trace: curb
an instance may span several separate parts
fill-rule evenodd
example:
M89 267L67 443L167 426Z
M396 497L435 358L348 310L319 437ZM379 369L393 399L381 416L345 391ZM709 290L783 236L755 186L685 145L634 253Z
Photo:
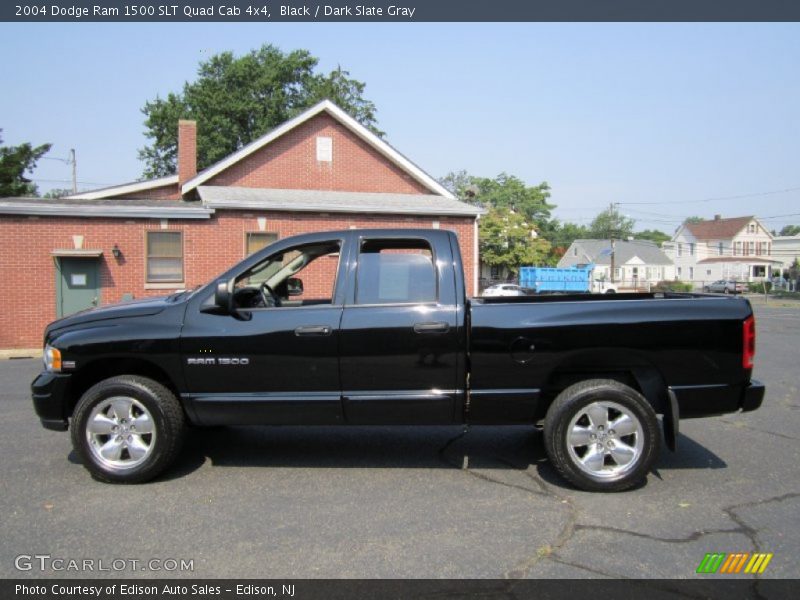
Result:
M38 358L42 357L42 349L0 349L0 360L5 359L15 359Z

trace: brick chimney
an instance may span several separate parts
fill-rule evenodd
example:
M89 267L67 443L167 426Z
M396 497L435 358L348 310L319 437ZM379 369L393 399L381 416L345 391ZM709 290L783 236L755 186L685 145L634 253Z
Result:
M721 220L721 218L722 218L720 214L715 214L714 216L714 220L717 221Z
M183 185L197 174L197 130L196 121L180 119L178 125L178 135L177 168L179 185Z

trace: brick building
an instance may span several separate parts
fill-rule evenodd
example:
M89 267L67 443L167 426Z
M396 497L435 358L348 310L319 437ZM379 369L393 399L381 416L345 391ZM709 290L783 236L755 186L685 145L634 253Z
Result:
M323 101L214 165L198 173L196 166L196 123L189 121L179 122L178 175L111 187L56 200L21 198L0 198L0 235L8 247L0 259L5 305L0 317L0 348L39 348L43 329L50 320L90 306L168 293L206 283L233 264L276 239L306 232L354 228L413 227L453 229L459 236L469 295L477 290L477 219L481 210L458 201L434 179L329 101ZM321 280L330 274L318 273Z

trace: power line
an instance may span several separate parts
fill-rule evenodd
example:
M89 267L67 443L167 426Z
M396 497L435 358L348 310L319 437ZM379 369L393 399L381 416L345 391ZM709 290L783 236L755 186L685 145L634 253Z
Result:
M780 194L798 191L800 191L800 186L776 190L720 197L714 197L697 200L671 201L669 204L693 204L703 202L710 202L728 200L742 199ZM658 205L667 204L664 202L620 202L617 204L626 205Z

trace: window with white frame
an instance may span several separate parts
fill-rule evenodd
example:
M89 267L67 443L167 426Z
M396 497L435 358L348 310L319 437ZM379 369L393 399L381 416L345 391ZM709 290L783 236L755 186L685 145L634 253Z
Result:
M184 278L183 269L183 244L182 231L147 231L146 236L146 283L160 283L183 282Z

